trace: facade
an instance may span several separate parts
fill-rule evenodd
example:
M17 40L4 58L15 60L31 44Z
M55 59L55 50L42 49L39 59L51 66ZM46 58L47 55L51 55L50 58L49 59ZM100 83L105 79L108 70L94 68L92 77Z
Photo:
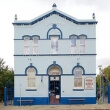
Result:
M68 99L75 98L85 98L85 104L96 104L96 26L97 22L93 14L93 19L87 20L80 20L73 17L58 10L55 4L54 4L51 10L38 17L33 19L29 21L21 21L17 20L17 15L13 24L14 26L14 67L15 71L14 76L14 105L19 105L18 100L33 100L32 105L52 104L69 104ZM23 105L28 105L28 102L22 102ZM75 103L81 103L79 102L72 102Z

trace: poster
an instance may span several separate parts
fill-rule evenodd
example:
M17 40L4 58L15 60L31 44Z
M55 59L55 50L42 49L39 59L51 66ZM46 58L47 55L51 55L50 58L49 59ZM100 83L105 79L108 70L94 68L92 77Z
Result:
M94 87L94 79L91 77L87 77L89 78L85 78L85 89L90 90L92 89L93 91Z

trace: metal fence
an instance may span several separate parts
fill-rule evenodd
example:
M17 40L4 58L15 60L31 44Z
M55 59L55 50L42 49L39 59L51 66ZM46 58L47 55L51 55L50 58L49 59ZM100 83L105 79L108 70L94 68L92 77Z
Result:
M10 80L8 81L7 82L4 88L4 106L11 105L13 105L14 95L14 88L13 84Z

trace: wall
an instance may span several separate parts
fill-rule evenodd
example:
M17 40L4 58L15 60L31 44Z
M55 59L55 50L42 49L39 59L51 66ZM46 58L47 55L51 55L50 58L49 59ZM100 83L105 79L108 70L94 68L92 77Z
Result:
M47 70L50 65L53 64L53 60L54 61L62 68L61 81L61 104L68 104L67 99L73 97L83 97L87 98L85 103L96 103L96 99L95 101L96 95L96 84L95 86L96 81L95 77L96 71L96 39L95 24L93 25L87 25L89 24L82 25L78 25L71 22L65 19L54 14L47 18L35 24L26 26L22 25L23 26L14 26L15 31L14 46L14 62L15 68L14 66L15 72L14 70L15 80L15 105L17 104L16 100L20 97L20 91L21 93L21 97L26 98L32 98L37 102L33 104L48 104L49 93L48 88L48 84L49 80ZM25 35L31 35L29 36L35 35L39 35L40 37L39 42L38 40L39 47L39 51L38 55L32 55L32 54L25 56L23 50L24 43L22 37ZM86 44L86 51L83 55L78 52L72 56L71 52L71 42L69 38L70 34L71 36L73 34L79 35L83 34L87 35ZM50 54L51 42L49 39L47 41L47 34L49 30L53 27L53 24L57 24L57 28L62 32L62 39L59 39L58 43L58 47L59 51L58 50L58 55L52 55ZM74 79L74 75L72 74L72 70L76 65L77 67L77 63L83 67L85 71L84 75L83 76L83 86L82 90L76 91L74 89L73 85ZM27 90L27 82L26 78L27 78L25 71L26 68L32 64L35 68L36 68L38 72L36 76L36 90L32 91ZM94 89L92 90L85 90L85 85L84 81L86 77L92 77L94 80ZM41 82L41 78L43 75L43 83ZM78 38L77 43L78 44L79 43L79 39ZM20 90L20 86L21 84L21 88ZM41 99L46 98L43 100Z

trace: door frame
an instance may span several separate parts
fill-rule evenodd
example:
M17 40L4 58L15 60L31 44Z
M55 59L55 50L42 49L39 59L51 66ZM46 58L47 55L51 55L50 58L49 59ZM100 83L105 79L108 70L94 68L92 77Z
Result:
M49 95L48 96L49 96L49 104L60 104L60 98L61 98L61 75L49 75L49 83L48 86L49 86ZM55 77L59 77L59 94L55 94L55 93L53 94L54 95L54 101L55 103L51 103L51 96L50 95L51 95L51 91L50 91L50 81L52 81L50 80L51 77L54 77L55 78ZM56 97L57 95L59 95L59 100L57 101L57 98ZM54 82L57 82L57 80L53 80ZM55 86L54 86L54 90L55 90ZM55 91L54 91L55 92Z

